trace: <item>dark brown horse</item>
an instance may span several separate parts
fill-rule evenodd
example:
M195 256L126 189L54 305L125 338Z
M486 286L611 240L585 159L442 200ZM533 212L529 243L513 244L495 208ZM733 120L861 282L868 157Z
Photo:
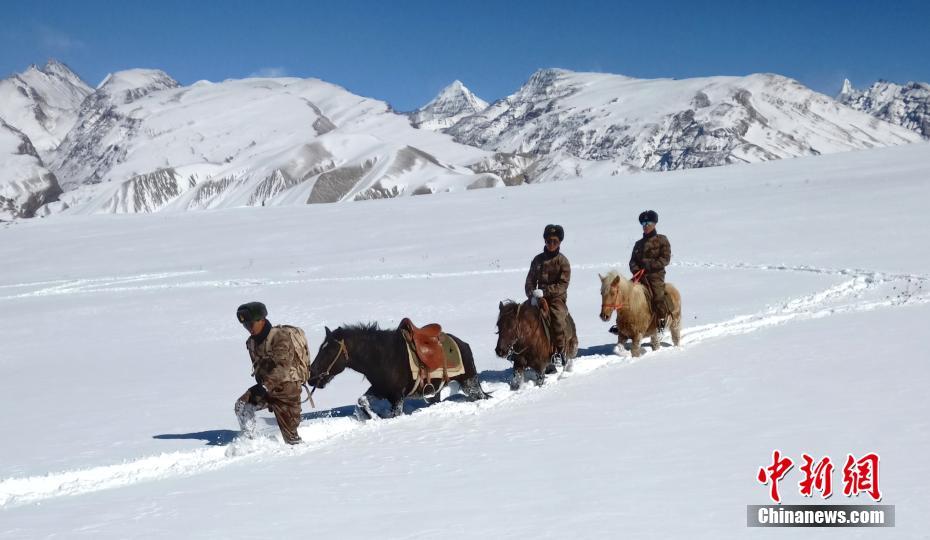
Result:
M499 304L499 316L497 322L498 341L495 350L496 354L513 362L513 376L510 384L511 390L517 390L522 386L526 368L534 369L538 386L545 384L546 369L550 362L554 349L543 321L542 311L529 301L519 304L511 300L507 300ZM565 360L564 371L571 371L573 360L577 354L578 344L574 322L570 315L566 318L569 326L566 330L569 342Z
M309 384L322 389L337 375L348 368L363 374L372 385L358 400L358 417L364 420L378 416L371 408L370 398L387 399L392 405L392 416L404 415L404 402L407 397L426 397L432 402L439 401L439 389L444 382L440 379L432 379L427 386L436 392L431 396L424 396L424 388L413 377L409 362L406 342L400 330L382 330L375 324L359 324L338 328L332 332L327 326L324 340L310 368ZM456 343L461 353L465 373L449 379L458 383L463 393L471 400L484 399L491 396L484 392L478 379L473 356L469 345L455 336L448 334Z

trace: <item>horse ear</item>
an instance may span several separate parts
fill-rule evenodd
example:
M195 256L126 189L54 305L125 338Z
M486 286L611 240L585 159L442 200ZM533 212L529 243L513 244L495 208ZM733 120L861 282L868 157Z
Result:
M611 284L614 285L618 285L620 282L620 277L619 275L615 277Z
M504 306L503 302L501 302L503 301L499 302L499 310L502 310Z
M332 333L328 326L324 326L325 332L325 334L327 338L331 336Z
M601 281L604 281L604 276L602 276L602 275L598 273L598 276Z

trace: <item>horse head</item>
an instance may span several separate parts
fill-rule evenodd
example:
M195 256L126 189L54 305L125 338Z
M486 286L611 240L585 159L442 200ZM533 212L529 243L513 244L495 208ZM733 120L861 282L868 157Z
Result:
M337 375L346 369L349 359L342 327L332 331L325 326L325 337L314 360L310 366L310 376L308 380L309 384L322 389Z
M621 275L615 271L610 271L605 277L598 274L601 281L601 294L602 300L601 304L600 317L602 321L608 321L615 310L619 310L622 306L623 298L623 284L626 280Z
M497 330L498 338L495 353L502 358L509 356L514 349L519 339L519 323L517 315L517 304L509 300L508 301L499 303L499 315L497 321Z

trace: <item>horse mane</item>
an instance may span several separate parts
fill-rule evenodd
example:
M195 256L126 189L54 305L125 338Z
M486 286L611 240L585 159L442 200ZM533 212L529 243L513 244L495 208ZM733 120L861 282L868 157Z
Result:
M516 310L521 304L511 299L507 299L502 301L501 311L508 314L511 312L515 312Z
M339 327L337 330L341 332L348 337L353 337L357 339L364 338L372 338L398 334L397 328L387 329L382 329L377 322L359 322Z
M345 331L364 331L368 332L373 331L382 331L382 330L377 322L360 322L348 325L340 327Z
M618 278L620 279L620 283L624 290L629 290L630 280L628 279L616 270L612 269L602 278L601 291L602 296L606 294L610 285L614 279Z

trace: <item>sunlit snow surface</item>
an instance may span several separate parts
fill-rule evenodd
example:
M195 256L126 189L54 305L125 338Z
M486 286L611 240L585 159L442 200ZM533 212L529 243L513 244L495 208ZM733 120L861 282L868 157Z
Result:
M0 382L7 409L0 424L0 538L123 538L127 537L508 538L653 538L838 537L827 529L752 530L745 528L746 504L767 504L769 490L754 478L776 448L791 457L880 453L882 503L897 505L897 524L888 537L926 538L930 436L927 354L922 340L930 317L930 220L924 208L930 194L930 146L918 145L743 166L588 180L338 206L276 207L133 216L65 216L0 224L0 322L6 335L0 358ZM235 306L252 299L267 302L272 322L303 326L315 353L326 327L366 320L392 327L405 315L420 323L436 321L471 344L490 400L473 404L455 398L431 408L411 399L404 418L360 424L351 418L352 406L368 384L355 372L344 373L315 395L317 410L305 408L299 448L283 446L271 416L263 416L264 439L237 443L232 403L251 384L244 333L233 317ZM493 354L498 301L520 297L527 264L541 247L541 229L553 221L566 227L563 250L574 266L568 304L579 326L581 349L574 375L514 393L508 390L509 364ZM647 351L640 359L614 355L614 338L599 319L598 272L625 267L631 246L639 235L636 214L655 208L675 254L667 278L683 291L684 347ZM787 504L823 501L799 496L797 468L780 485ZM874 529L844 529L842 538L874 538ZM869 503L835 493L829 503ZM834 474L834 491L842 491L842 470Z

